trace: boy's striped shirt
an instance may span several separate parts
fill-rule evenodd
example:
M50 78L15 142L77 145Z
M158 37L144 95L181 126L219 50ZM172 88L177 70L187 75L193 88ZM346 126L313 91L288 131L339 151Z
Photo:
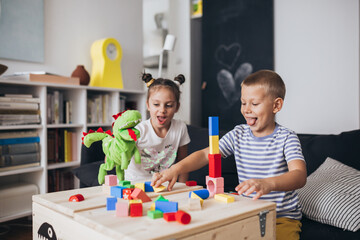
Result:
M273 133L264 137L254 137L248 124L242 124L237 126L223 137L219 142L219 147L221 152L224 157L234 154L237 168L239 183L252 178L259 179L277 176L288 172L287 162L294 160L304 160L299 139L294 132L282 126L277 124ZM281 192L277 191L273 191L268 194L262 196L260 199L271 201L276 203L277 217L286 217L299 220L301 219L301 209L298 202L298 197L295 191ZM257 193L253 193L247 197L252 197Z

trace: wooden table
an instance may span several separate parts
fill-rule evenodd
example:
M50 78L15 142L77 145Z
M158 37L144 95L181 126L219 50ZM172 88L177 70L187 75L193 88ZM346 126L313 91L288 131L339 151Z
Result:
M275 239L276 205L271 202L247 199L240 196L235 196L235 202L226 204L212 199L205 199L202 210L194 211L188 211L188 192L203 188L199 186L189 187L181 183L176 183L172 192L147 193L153 200L160 194L171 201L177 201L180 210L188 212L191 216L191 222L185 226L177 222L167 222L163 219L152 219L146 216L152 202L143 203L143 217L115 217L115 211L106 211L106 201L107 195L102 191L102 187L95 187L65 191L33 196L33 239L41 239L40 235L55 239L78 239L194 239L198 240L205 239ZM69 196L81 193L86 200L80 202L68 202ZM264 236L261 238L260 219L264 219ZM122 199L118 201L127 201Z

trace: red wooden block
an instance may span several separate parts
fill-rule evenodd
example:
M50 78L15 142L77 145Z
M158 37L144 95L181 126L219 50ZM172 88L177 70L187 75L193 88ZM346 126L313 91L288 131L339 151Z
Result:
M192 180L190 181L186 181L186 186L196 186L197 184L197 182Z
M142 203L133 203L131 204L130 205L130 215L131 217L135 217L142 216Z
M123 189L123 199L126 200L132 200L131 195L134 190L134 188L125 188L127 189Z
M209 162L209 176L214 178L221 177L221 154L208 154Z
M79 202L84 200L84 198L82 194L78 194L70 196L69 201L72 202Z
M176 216L175 218L176 213L174 212L170 212L166 213L163 213L163 218L168 222L172 221L176 221Z
M191 218L190 214L189 214L185 212L180 210L181 211L176 212L175 215L176 221L180 222L178 223L186 224L190 223L191 219Z

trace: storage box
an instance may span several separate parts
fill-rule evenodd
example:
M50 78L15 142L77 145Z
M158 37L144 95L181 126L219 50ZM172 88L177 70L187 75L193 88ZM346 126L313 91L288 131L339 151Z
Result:
M33 196L33 239L38 239L49 237L45 231L39 231L43 229L51 229L51 233L59 239L182 239L193 240L212 239L275 239L276 204L271 202L258 200L253 200L239 196L235 196L235 201L229 204L218 202L211 198L204 200L202 210L194 211L189 210L188 199L189 192L197 189L193 187L189 187L184 184L176 183L172 192L148 193L153 201L143 203L143 217L116 217L116 211L106 211L106 195L100 187L94 187ZM185 211L191 215L191 223L184 225L178 222L168 222L164 219L152 219L147 216L147 212L156 197L161 194L170 201L177 201L179 210ZM68 197L78 193L83 194L85 200L81 202L69 202ZM118 201L128 201L119 198Z
M8 216L20 214L26 212L31 213L32 207L31 201L33 195L39 194L39 189L35 184L25 183L18 183L14 184L11 184L0 187L0 198L1 202L0 207L0 218Z

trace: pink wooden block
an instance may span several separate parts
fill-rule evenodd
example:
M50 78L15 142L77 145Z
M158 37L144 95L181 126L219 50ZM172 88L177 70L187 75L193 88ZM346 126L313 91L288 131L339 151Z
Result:
M116 186L117 184L117 179L116 175L106 175L105 178L105 185L110 186Z
M128 202L117 202L116 205L116 216L118 217L122 217L129 216L129 207Z
M224 179L223 177L213 178L209 176L206 176L206 181L207 189L209 190L210 196L211 197L212 197L216 194L220 193L224 193Z

